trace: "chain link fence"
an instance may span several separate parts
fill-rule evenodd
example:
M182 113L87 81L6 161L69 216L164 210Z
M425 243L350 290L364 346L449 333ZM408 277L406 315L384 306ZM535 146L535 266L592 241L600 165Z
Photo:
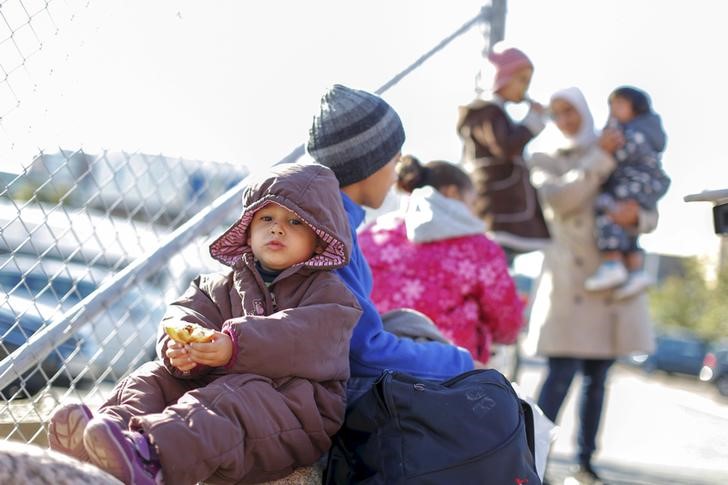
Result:
M116 153L87 154L81 151L62 151L52 154L40 154L23 172L3 182L0 199L0 358L7 359L33 335L93 293L131 263L155 248L176 228L244 178L246 170L240 166L169 158L159 155ZM50 354L0 389L3 400L0 410L0 431L5 438L27 441L44 440L43 428L22 423L45 423L49 411L62 401L75 398L88 402L103 401L111 385L128 372L154 356L155 335L167 302L182 293L195 274L215 269L216 265L206 254L206 240L202 236L175 254L149 277L137 280L104 303L101 312L81 325L66 342L59 342Z
M7 161L0 163L0 359L4 369L0 374L0 439L45 444L45 429L50 411L62 402L76 399L95 406L107 398L114 383L145 361L153 359L157 328L167 303L183 292L194 275L219 268L207 255L205 236L196 237L167 257L148 276L131 278L124 289L104 298L96 312L84 311L84 303L128 266L157 248L171 233L248 175L244 166L137 153L113 152L88 153L74 146L51 152L37 150L36 154L11 166L8 159L18 154L16 145L24 138L23 106L34 98L35 84L26 66L88 3L71 1L11 0L0 2L0 150ZM45 341L52 337L50 353L25 348L58 321L72 322L58 336L44 335Z
M85 1L63 0L0 0L0 156L21 157L14 169L2 161L0 173L0 439L45 445L49 414L60 403L76 400L95 408L107 398L115 382L142 363L153 358L158 325L168 303L182 293L196 274L222 269L207 253L208 236L235 218L247 168L240 165L120 151L89 151L72 146L49 151L37 148L30 157L19 154L31 144L23 108L33 97L36 84L26 68L29 61L89 4ZM486 9L376 91L383 93L458 36L487 17ZM303 150L298 146L284 160L294 160Z

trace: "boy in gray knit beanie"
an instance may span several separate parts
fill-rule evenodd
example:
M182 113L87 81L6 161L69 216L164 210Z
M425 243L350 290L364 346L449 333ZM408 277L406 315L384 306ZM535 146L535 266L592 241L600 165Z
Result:
M356 297L364 312L354 329L350 344L350 364L351 376L347 385L347 401L352 403L369 389L380 374L386 369L402 371L418 377L433 379L445 379L472 369L474 365L473 359L467 350L448 344L436 342L421 343L407 338L402 338L384 330L382 318L370 298L372 287L371 272L358 243L356 229L364 222L365 212L362 206L379 208L396 179L395 169L405 137L400 117L384 100L373 94L336 84L325 92L321 99L319 112L314 115L306 150L315 161L332 169L339 182L342 201L348 217L353 242L349 264L335 271Z
M405 139L405 135L399 116L382 98L364 91L356 90L337 84L329 88L321 98L320 111L314 117L309 133L307 151L317 162L331 168L335 174L342 188L365 180L377 173L381 169L389 165L393 168ZM385 195L393 183L386 179L387 184ZM379 207L363 204L375 208Z

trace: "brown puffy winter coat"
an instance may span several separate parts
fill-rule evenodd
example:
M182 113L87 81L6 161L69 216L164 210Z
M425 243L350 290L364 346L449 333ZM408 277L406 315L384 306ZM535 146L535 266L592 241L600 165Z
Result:
M522 158L524 147L536 135L525 125L513 123L502 107L495 102L478 99L460 108L457 130L463 142L463 162L471 175L477 195L476 211L485 222L488 230L498 243L517 252L525 252L544 247L549 237L548 229L544 220L536 192L530 182L528 168Z
M339 195L338 183L332 172L321 165L293 165L276 168L272 176L246 190L241 218L210 246L212 256L233 268L225 275L203 275L194 280L187 292L169 308L164 320L192 322L234 335L238 347L229 365L218 369L199 365L186 375L172 366L164 355L170 339L161 332L157 348L163 363L149 363L120 384L114 401L105 405L105 411L144 430L158 449L166 483L252 483L284 477L296 467L314 463L330 446L330 438L343 422L345 407L345 384L349 374L348 351L351 332L361 313L355 298L331 270L348 263L351 234ZM269 203L277 203L297 213L327 244L324 253L285 270L267 287L255 269L253 255L247 243L247 229L254 212Z

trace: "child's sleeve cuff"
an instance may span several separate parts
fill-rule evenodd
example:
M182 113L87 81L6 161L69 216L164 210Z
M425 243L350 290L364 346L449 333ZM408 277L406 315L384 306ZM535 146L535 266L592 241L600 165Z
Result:
M222 332L230 337L233 345L233 349L231 357L227 364L223 367L226 369L231 369L235 365L239 351L238 336L236 331L235 326L228 323L225 323L222 328Z

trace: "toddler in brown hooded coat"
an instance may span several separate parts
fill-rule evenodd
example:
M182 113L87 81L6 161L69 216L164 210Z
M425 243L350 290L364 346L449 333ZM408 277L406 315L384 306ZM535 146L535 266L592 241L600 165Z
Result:
M536 192L530 182L529 171L523 158L524 147L544 128L544 107L527 97L527 91L535 68L526 54L519 49L498 44L487 56L495 71L492 88L489 97L479 98L460 108L457 130L463 142L463 162L470 172L477 196L475 210L484 221L490 236L511 255L544 249L550 237ZM506 109L507 103L520 103L524 101L529 104L529 112L520 123L513 122Z
M82 460L89 460L126 483L192 484L202 480L208 483L252 483L284 477L297 467L312 464L329 448L332 436L343 422L345 406L345 383L349 376L348 350L351 332L361 313L357 301L331 269L347 265L351 243L347 219L341 204L337 179L331 170L318 164L276 166L269 177L249 187L243 196L244 208L241 218L210 246L211 256L232 268L227 274L198 276L180 299L171 304L163 322L192 322L216 331L211 343L176 344L162 331L156 345L160 361L148 362L118 384L113 395L94 415L84 404L67 404L55 412L48 432L51 447Z

